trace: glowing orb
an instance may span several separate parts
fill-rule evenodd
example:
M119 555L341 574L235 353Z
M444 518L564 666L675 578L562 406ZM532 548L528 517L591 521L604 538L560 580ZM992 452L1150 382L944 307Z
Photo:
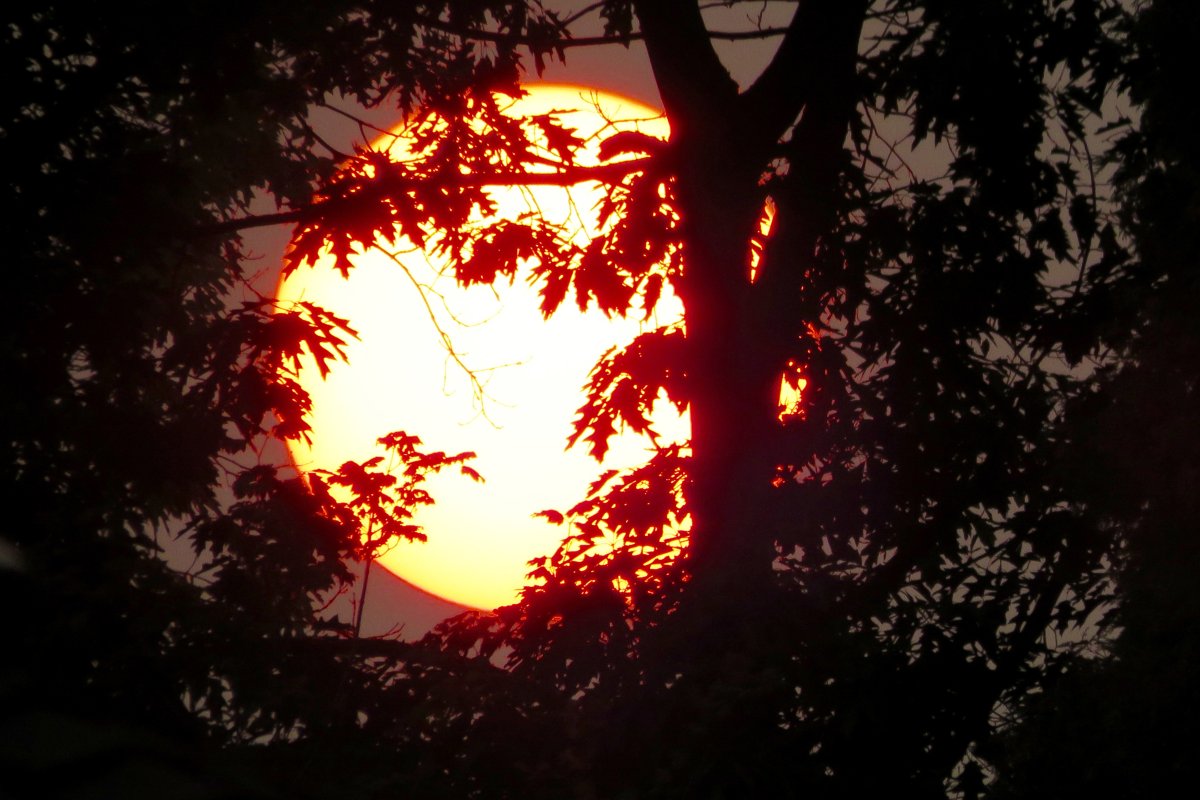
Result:
M324 381L310 362L301 372L301 385L312 395L312 446L292 446L292 457L300 469L334 469L347 460L363 461L384 453L374 440L396 429L420 436L425 451L476 452L472 465L486 481L478 485L452 469L432 477L426 485L437 504L421 509L413 520L424 528L428 542L401 542L377 560L390 571L423 590L469 607L492 608L517 600L532 558L553 553L565 531L532 514L545 509L565 510L579 500L602 469L636 466L648 458L650 441L628 432L615 439L602 466L581 447L563 450L588 374L599 357L612 346L629 342L642 330L677 321L683 313L677 298L668 295L659 303L657 318L643 324L637 311L627 319L611 319L596 310L581 314L571 296L549 320L542 320L539 295L529 282L529 264L508 284L461 288L442 262L404 242L380 245L399 254L400 265L374 248L353 259L355 266L346 280L327 261L295 271L278 289L281 301L309 300L350 321L361 337L347 348L348 363L335 365ZM599 163L598 143L612 133L632 129L665 139L669 129L660 112L625 97L574 86L536 84L505 113L524 117L558 111L558 120L591 143L575 160L584 165ZM549 222L564 226L582 241L593 234L594 208L603 195L598 184L571 187L493 188L499 218L514 219L535 210ZM655 426L665 443L687 440L688 424L665 402L655 407ZM373 146L405 153L409 144L384 136ZM450 354L445 339L479 381L478 387Z

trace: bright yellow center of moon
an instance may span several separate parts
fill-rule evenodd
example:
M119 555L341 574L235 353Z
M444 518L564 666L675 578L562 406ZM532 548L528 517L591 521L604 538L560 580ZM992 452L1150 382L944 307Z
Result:
M425 484L437 503L420 509L413 520L427 533L428 542L400 542L377 560L390 571L419 588L462 605L488 609L517 601L531 559L554 552L566 531L532 515L544 509L565 510L579 500L602 469L632 467L647 461L651 442L628 431L615 439L603 465L588 456L584 444L567 452L564 446L590 370L607 349L630 342L640 331L680 320L683 308L671 295L659 303L656 318L643 323L637 310L628 318L610 319L597 309L581 314L571 296L549 320L543 320L536 288L530 285L527 263L511 283L461 288L444 262L403 242L376 244L399 255L400 265L373 247L356 258L348 279L331 268L331 258L294 271L278 288L282 302L309 300L348 320L360 336L347 347L348 362L334 365L324 381L310 360L301 371L300 383L312 398L312 443L289 445L298 469L337 469L343 462L386 455L375 439L396 429L421 437L424 451L476 452L472 465L486 481L479 485L450 468ZM581 165L599 164L598 143L619 130L634 130L665 139L669 129L660 112L628 98L573 86L535 84L505 112L515 117L556 112L559 121L590 143L575 159ZM598 184L568 188L491 188L501 218L514 219L534 211L584 241L594 233L594 208L604 195ZM664 444L688 439L688 424L664 401L655 407L655 426ZM449 356L442 332L483 387L482 401L468 374ZM374 146L408 153L408 143L383 136Z

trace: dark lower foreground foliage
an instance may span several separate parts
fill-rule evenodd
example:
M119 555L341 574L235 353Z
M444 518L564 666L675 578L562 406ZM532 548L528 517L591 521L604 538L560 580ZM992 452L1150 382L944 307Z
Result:
M0 532L22 564L0 574L12 652L0 668L0 789L16 796L686 797L1100 794L1163 784L1195 754L1186 727L1194 628L1192 426L1196 180L1183 56L1197 28L1190 6L1159 0L1137 17L1105 0L804 2L756 35L779 44L773 62L749 87L735 86L711 45L725 27L684 0L598 3L577 20L521 1L325 2L304 11L255 1L231 17L129 3L89 14L58 6L10 11L0 53L11 85L0 118L11 273L0 408L8 512ZM425 473L464 464L399 432L386 439L407 469L389 477L370 461L301 483L261 460L263 440L302 437L307 399L292 379L298 353L334 359L354 326L311 306L283 308L245 288L254 265L235 231L270 222L297 222L293 269L327 243L342 255L381 232L442 240L462 282L493 283L533 256L547 314L570 299L614 313L646 312L669 280L687 308L686 330L653 331L597 366L573 436L601 453L613 428L641 426L659 394L692 413L692 445L662 449L640 470L608 476L562 518L565 539L518 606L452 620L418 643L363 639L326 602L355 588L350 562L407 535ZM605 147L626 160L605 168L609 233L582 247L537 219L471 227L501 153L507 182L557 163L554 180L575 181L572 133L550 118L514 123L497 112L526 66L570 53L572 27L601 19L604 41L644 43L673 132L670 143L615 137ZM430 144L426 158L391 165L380 154L335 152L309 118L335 91L366 103L398 102ZM801 406L780 417L776 390L782 373L807 380ZM197 558L182 568L162 555L165 538L181 537ZM252 191L275 198L279 214L252 217Z

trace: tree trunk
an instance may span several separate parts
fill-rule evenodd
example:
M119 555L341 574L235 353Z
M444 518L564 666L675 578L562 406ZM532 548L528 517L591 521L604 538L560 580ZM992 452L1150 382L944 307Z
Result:
M676 286L685 306L693 456L687 500L692 517L690 568L701 592L725 598L752 598L770 582L776 539L768 514L776 463L778 385L787 359L817 311L801 307L802 288L821 229L832 219L839 161L854 97L850 89L865 3L834 0L801 4L774 59L754 85L739 93L715 54L695 3L676 0L636 3L664 106L672 122L671 156L676 166L677 194L684 231L685 273ZM774 157L786 151L790 159L782 196L778 196L775 241L753 284L749 276L750 247L765 205L761 182ZM789 144L779 144L791 127Z

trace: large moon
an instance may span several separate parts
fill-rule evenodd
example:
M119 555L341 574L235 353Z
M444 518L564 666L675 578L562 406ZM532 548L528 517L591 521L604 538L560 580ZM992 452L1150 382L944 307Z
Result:
M489 609L517 601L532 559L553 552L566 532L534 514L545 509L565 510L582 498L601 470L636 466L648 459L651 442L629 431L620 436L601 465L581 447L564 448L590 370L607 349L630 342L640 331L680 320L683 311L677 299L668 295L648 322L637 311L626 318L609 318L596 309L582 314L570 297L548 321L543 319L527 263L512 283L462 288L447 270L445 262L402 242L378 242L356 258L348 278L343 278L326 259L295 271L278 286L280 303L309 300L349 320L360 336L347 347L347 362L335 365L324 380L310 361L301 369L300 382L312 399L312 443L289 446L298 470L335 469L347 460L363 461L384 453L375 439L396 429L421 437L425 451L476 452L472 465L485 479L480 485L452 470L433 476L426 485L437 503L419 510L415 518L429 538L426 542L401 542L378 558L380 565L422 590L465 606ZM534 83L505 113L523 117L553 112L590 145L575 157L580 164L599 164L598 143L617 131L632 129L665 139L669 129L661 112L629 98L579 86ZM570 187L492 188L500 217L513 219L533 211L584 239L595 234L593 209L604 194L596 184ZM664 401L656 406L654 420L662 442L686 441L689 422ZM386 135L372 145L401 153L411 150L409 142ZM474 372L476 385L458 361ZM449 356L446 339L459 359Z

